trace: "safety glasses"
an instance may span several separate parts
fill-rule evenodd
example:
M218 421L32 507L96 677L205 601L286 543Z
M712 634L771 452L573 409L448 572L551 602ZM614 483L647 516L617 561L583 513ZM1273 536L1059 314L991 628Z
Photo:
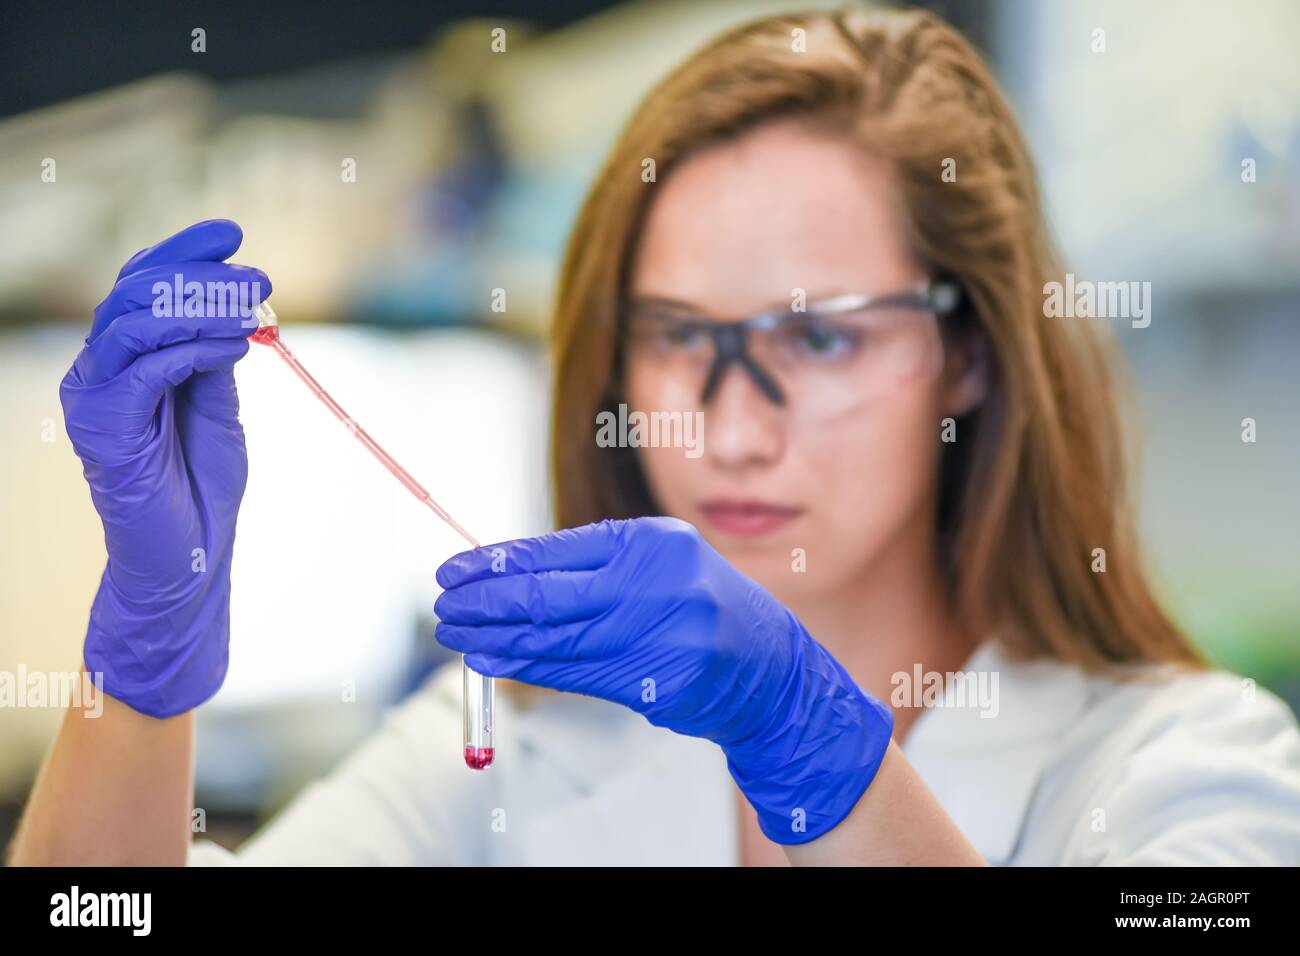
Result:
M688 411L702 409L712 401L728 371L737 366L768 401L786 410L794 421L814 422L844 414L910 383L934 377L943 368L944 354L938 319L953 313L961 303L961 288L952 280L936 280L902 291L879 295L847 294L810 303L802 310L780 309L745 318L724 320L689 315L653 300L633 301L625 312L625 364L629 375L642 376L659 409Z

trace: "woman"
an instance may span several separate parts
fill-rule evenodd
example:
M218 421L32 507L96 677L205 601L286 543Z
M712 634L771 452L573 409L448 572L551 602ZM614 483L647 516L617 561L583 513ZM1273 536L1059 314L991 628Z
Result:
M553 462L560 533L459 554L439 568L438 639L483 673L524 681L500 700L498 764L486 775L467 772L448 743L459 724L459 676L444 668L328 779L315 784L237 854L189 841L193 708L216 692L225 673L229 555L245 465L230 368L247 349L238 319L155 320L138 290L155 274L265 283L263 274L224 264L240 242L232 223L203 223L128 262L63 390L67 419L106 527L110 560L87 634L86 667L104 673L108 701L100 721L67 720L39 782L14 852L19 861L294 863L1130 864L1300 862L1300 733L1284 704L1233 676L1209 671L1158 605L1138 560L1126 493L1110 355L1087 320L1044 319L1043 287L1062 273L1050 250L1029 157L1006 102L972 48L928 13L846 11L766 19L718 38L658 85L627 125L592 189L569 245L557 306ZM703 426L697 453L678 442L596 441L597 421L618 407ZM200 538L209 550L201 583L177 570Z

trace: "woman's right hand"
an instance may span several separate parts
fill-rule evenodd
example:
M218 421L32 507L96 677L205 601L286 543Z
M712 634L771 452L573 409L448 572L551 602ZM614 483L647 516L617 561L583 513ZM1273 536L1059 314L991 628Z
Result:
M103 678L103 690L144 714L165 718L194 708L215 694L224 680L228 658L230 572L236 517L247 478L247 460L232 366L249 351L247 339L257 328L249 309L271 293L270 281L260 270L224 262L242 243L241 228L227 219L199 222L129 259L110 293L96 309L90 335L59 388L67 433L81 461L95 507L103 522L108 560L91 612L83 656L89 673ZM177 315L171 289L181 283L184 306Z

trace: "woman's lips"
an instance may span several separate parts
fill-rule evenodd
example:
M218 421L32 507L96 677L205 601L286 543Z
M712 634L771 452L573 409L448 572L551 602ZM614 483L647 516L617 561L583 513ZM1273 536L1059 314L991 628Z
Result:
M701 511L712 526L725 533L738 536L751 537L767 534L785 525L802 513L802 509L779 506L757 501L735 500L715 500L702 503Z

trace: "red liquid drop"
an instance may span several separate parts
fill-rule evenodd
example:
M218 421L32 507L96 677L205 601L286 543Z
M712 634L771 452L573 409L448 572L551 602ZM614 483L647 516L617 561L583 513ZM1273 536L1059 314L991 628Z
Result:
M481 748L466 746L464 751L465 761L468 767L475 770L485 770L491 765L494 759L495 749L491 747Z
M278 340L279 334L278 326L262 326L255 331L250 337L251 341L261 344L268 345L272 344Z

